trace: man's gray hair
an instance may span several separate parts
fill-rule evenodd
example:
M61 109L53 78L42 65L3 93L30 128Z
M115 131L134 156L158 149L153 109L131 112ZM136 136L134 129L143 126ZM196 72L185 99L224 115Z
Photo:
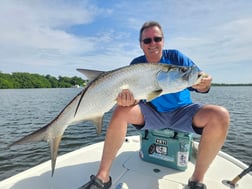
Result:
M139 39L140 43L142 40L142 34L145 29L156 26L159 28L162 34L163 37L163 31L161 26L158 22L154 21L147 21L149 22L145 22L143 25L140 30Z

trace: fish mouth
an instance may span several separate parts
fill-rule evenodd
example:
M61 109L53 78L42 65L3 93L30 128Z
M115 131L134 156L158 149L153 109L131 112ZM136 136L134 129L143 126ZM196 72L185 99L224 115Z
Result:
M188 81L195 75L197 75L197 79L198 78L200 77L196 68L196 66L191 66L193 67L183 67L180 69L180 73L181 71L183 75L182 74L182 79Z

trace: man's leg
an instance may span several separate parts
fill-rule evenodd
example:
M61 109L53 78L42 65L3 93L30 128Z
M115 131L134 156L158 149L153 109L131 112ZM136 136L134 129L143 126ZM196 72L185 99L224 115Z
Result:
M139 106L135 104L135 106L126 107L118 106L115 110L113 114L112 118L108 127L105 140L102 157L97 175L96 176L104 182L106 182L109 180L110 170L113 161L124 141L127 132L127 128L129 123L136 124L142 124L144 123L144 119Z
M204 128L199 144L198 154L194 172L191 178L192 181L203 182L204 176L208 168L223 145L226 138L229 126L229 115L228 111L224 108L219 106L211 105L204 105L199 111L193 118L193 123L196 127L200 127Z

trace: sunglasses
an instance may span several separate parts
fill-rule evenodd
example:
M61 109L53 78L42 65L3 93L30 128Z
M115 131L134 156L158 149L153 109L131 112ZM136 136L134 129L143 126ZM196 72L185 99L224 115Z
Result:
M144 44L148 44L152 43L152 40L157 43L162 41L162 37L156 37L152 38L146 38L142 40Z

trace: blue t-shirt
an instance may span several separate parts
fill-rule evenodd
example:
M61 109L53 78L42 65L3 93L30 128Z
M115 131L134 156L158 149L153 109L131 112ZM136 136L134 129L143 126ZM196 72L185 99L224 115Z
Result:
M158 97L150 102L156 109L157 111L162 112L166 112L171 111L175 109L192 103L191 97L190 94L190 90L194 90L192 88L188 88L176 93L165 94L159 97ZM194 62L177 50L163 50L163 54L160 61L158 62L163 63L176 65L183 66L191 66L195 65ZM147 63L147 59L146 59L145 55L143 55L132 60L131 64L143 63Z

